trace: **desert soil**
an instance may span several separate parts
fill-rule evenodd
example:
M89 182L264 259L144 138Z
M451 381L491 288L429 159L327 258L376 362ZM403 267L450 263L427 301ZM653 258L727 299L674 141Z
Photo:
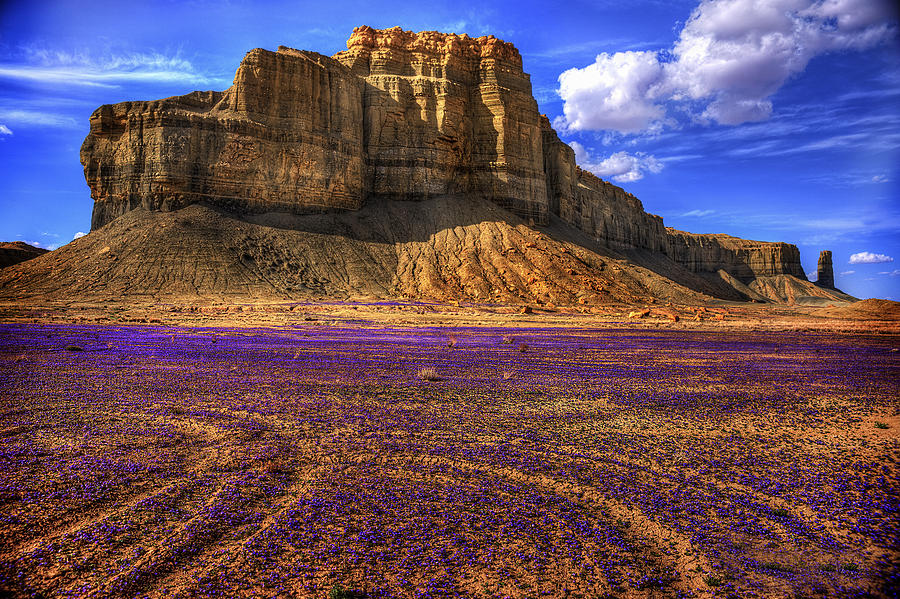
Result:
M897 590L899 553L900 354L890 321L843 320L808 312L755 312L753 307L711 307L699 313L675 306L652 307L644 318L541 307L526 315L512 308L374 302L362 303L124 307L110 304L3 308L0 342L0 589L17 597L324 597L337 586L370 597L704 597L889 596Z

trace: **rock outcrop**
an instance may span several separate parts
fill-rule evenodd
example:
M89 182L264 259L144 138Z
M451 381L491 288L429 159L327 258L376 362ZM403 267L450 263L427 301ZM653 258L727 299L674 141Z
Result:
M363 205L366 189L362 118L363 82L337 61L315 53L284 49L276 52L258 49L248 52L237 71L233 86L224 92L196 92L163 100L122 103L102 106L90 117L90 131L81 149L81 162L95 202L91 229L97 229L123 213L139 207L151 210L175 210L200 201L240 213L277 211L298 212L337 208L358 209Z
M49 251L48 250L36 247L21 241L13 242L0 242L0 268L4 268L39 256Z
M817 279L816 283L818 286L830 289L834 289L834 280L832 256L832 252L828 250L824 250L820 252L817 268Z
M91 229L99 229L121 215L137 208L170 212L199 202L246 217L263 213L301 214L334 210L355 211L374 201L419 201L447 197L487 200L534 224L547 225L557 218L615 252L650 252L673 261L678 268L661 267L667 272L721 275L714 287L729 283L725 297L755 298L746 286L756 278L786 275L806 281L795 245L752 241L721 235L698 235L667 229L659 216L648 214L636 196L577 167L573 150L560 140L547 118L540 114L520 54L513 45L491 36L474 38L464 35L356 27L345 50L331 57L284 47L275 52L255 48L245 56L228 91L198 92L157 101L122 103L100 107L91 117L91 128L80 155L95 204Z
M724 271L741 281L748 282L758 277L784 274L791 275L805 281L807 279L802 267L798 248L791 244L780 242L763 242L742 239L722 234L695 234L667 228L667 244L666 253L675 261L683 265L693 272L713 272Z

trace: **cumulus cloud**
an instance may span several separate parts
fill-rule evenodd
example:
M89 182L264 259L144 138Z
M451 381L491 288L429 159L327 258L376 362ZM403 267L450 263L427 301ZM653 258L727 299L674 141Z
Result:
M875 264L892 262L895 260L888 255L869 252L859 252L851 255L849 261L850 264Z
M564 102L563 115L554 122L562 131L607 130L633 133L657 126L665 115L664 102L686 102L689 108L700 107L698 118L729 125L768 119L772 111L771 96L791 77L803 71L812 58L831 51L865 49L889 39L897 32L889 0L702 0L692 13L672 49L657 52L635 51L599 54L592 65L567 70L560 75L558 92Z
M0 135L11 135L13 134L11 130L6 126L2 124L0 124Z
M602 160L596 160L583 145L574 141L569 144L575 152L576 162L583 168L601 177L613 180L617 182L633 182L643 178L645 172L657 173L661 171L663 167L662 163L653 156L640 152L629 154L623 151L617 152Z
M75 240L85 236L87 234L86 233L79 231L78 233L77 231L73 237L73 240Z
M662 78L662 66L653 52L619 52L612 55L604 53L597 56L594 64L581 69L572 68L559 75L560 86L558 92L564 101L564 116L556 119L554 124L567 131L611 129L626 133L632 133L645 129L651 122L661 119L663 115L663 108L653 103L651 99Z

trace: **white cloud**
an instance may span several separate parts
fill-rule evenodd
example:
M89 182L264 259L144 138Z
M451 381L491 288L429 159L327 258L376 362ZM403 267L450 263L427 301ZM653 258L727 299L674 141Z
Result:
M887 176L882 174L880 174L872 177L871 182L876 183L881 183L888 182L888 179L889 180Z
M697 209L686 212L680 216L684 217L696 217L700 218L703 217L708 216L715 213L715 210L702 210Z
M852 270L849 270L838 273L842 276L847 276L855 274L856 271Z
M136 53L110 54L100 57L85 53L27 48L23 63L0 63L0 78L24 80L53 85L70 85L94 87L116 87L122 82L179 82L195 84L207 84L224 80L199 73L190 62L177 55L171 56L155 53Z
M86 234L83 232L79 231L73 236L73 240L75 240L85 236Z
M868 252L859 252L851 255L849 261L850 264L875 264L893 262L893 258L884 254L879 254Z
M37 110L31 110L11 109L0 108L0 119L24 125L32 125L56 127L76 127L80 125L74 118L54 113Z
M701 105L702 111L698 118L729 125L768 119L772 111L771 96L791 77L803 71L813 57L831 51L864 49L892 38L896 31L889 0L702 0L692 13L671 50L660 52L632 51L598 55L594 63L583 68L569 69L560 75L558 92L564 102L563 115L554 122L564 131L593 130L615 130L629 134L656 126L664 117L663 101L675 101Z
M657 173L661 171L663 167L662 163L653 156L640 152L633 154L629 154L623 151L617 152L604 159L597 161L583 145L575 141L569 143L575 152L576 164L600 177L609 178L617 182L633 182L643 178L645 172Z
M806 273L807 278L811 281L813 281L817 280L817 271L812 271L814 272L810 272Z
M893 277L895 277L900 276L900 269L896 269L892 271L879 272L878 274L883 275L887 275Z
M637 132L646 128L652 122L663 118L663 108L653 103L654 88L658 86L662 75L662 66L653 52L631 52L597 55L595 63L582 69L572 68L559 75L560 86L558 92L564 102L564 116L555 120L563 131L611 129L627 133Z
M5 125L1 124L0 125L0 135L13 135L12 131Z

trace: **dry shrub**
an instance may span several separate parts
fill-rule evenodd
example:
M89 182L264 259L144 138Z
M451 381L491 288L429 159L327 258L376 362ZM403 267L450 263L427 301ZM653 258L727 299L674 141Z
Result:
M289 463L282 458L271 458L262 465L260 469L264 474L281 474L290 473L292 469Z
M511 344L514 342L514 338L511 336L504 336L502 339L502 343L505 344Z
M511 379L514 375L514 373L509 371L505 371L502 373L502 377L504 381Z
M437 381L441 379L437 372L435 368L431 367L426 367L420 369L417 374L418 378L422 380L431 381Z

